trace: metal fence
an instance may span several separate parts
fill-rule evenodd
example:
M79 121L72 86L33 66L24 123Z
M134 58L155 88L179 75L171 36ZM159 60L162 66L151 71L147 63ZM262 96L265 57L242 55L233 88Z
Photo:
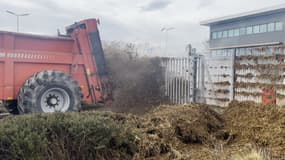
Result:
M214 105L225 106L232 100L233 94L233 71L232 67L233 63L233 57L223 58L217 58L206 56L197 55L193 55L190 57L183 57L163 58L162 65L164 67L165 75L165 94L169 99L170 102L174 104L182 104L196 102L201 103L205 103Z
M199 56L192 56L190 57L183 57L167 58L163 58L162 65L164 67L165 73L165 93L171 103L176 104L181 104L190 103L196 101L197 90L196 89L199 85L201 81L198 77L200 77L199 74L201 74L200 70L197 68L201 65Z
M233 100L244 101L251 100L259 103L264 102L271 101L281 105L285 105L285 75L284 73L285 69L284 65L285 61L285 46L265 46L267 47L243 48L237 49L231 54L216 55L212 53L205 54L204 56L198 55L191 55L190 57L178 58L163 58L163 66L165 70L165 94L169 97L169 101L174 104L182 104L195 102L221 106L226 106ZM269 96L268 94L272 92Z

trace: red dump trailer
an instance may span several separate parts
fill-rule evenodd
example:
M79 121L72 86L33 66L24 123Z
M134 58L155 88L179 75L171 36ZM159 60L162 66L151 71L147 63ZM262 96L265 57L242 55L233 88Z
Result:
M64 112L80 110L82 102L87 102L95 104L102 104L112 102L112 92L110 80L100 38L98 30L98 21L95 19L87 19L66 27L66 34L55 37L29 34L0 31L0 99L4 105L12 111L21 113L44 112L53 112L57 111Z

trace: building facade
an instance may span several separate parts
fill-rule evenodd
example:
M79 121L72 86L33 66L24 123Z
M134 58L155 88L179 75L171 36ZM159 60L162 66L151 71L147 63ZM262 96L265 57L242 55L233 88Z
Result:
M209 38L210 54L205 57L205 93L206 103L225 106L232 100L247 101L254 101L260 103L276 103L281 105L285 105L285 56L284 52L285 34L285 5L278 6L254 11L205 21L200 24L210 27L210 34Z
M253 47L279 45L285 43L285 32L284 28L285 18L285 5L280 5L282 6L273 7L250 12L235 15L214 19L201 22L201 25L208 26L210 27L210 39L209 43L212 54L219 56L226 56L227 54L231 54L235 51L232 49L238 49L242 48L240 54L243 54L243 48L246 49ZM237 53L239 55L238 50Z

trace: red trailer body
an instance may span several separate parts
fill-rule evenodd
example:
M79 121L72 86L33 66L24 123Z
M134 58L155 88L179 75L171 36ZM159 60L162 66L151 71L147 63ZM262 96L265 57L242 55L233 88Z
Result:
M54 70L61 71L69 75L77 81L83 93L83 100L92 103L105 103L112 100L111 87L105 60L98 30L98 24L96 19L88 19L74 24L66 28L67 35L55 37L43 36L28 34L0 31L0 100L5 101L17 100L18 95L26 80L28 79L36 73L48 70Z

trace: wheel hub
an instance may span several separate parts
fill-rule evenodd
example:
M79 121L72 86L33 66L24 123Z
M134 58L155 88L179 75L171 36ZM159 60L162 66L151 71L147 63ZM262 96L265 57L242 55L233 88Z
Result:
M47 98L46 99L46 105L50 107L57 107L55 106L59 105L59 103L60 101L58 96L49 94Z
M44 92L41 98L41 107L44 112L65 112L68 110L70 103L70 98L68 94L64 89L60 88L51 88Z

